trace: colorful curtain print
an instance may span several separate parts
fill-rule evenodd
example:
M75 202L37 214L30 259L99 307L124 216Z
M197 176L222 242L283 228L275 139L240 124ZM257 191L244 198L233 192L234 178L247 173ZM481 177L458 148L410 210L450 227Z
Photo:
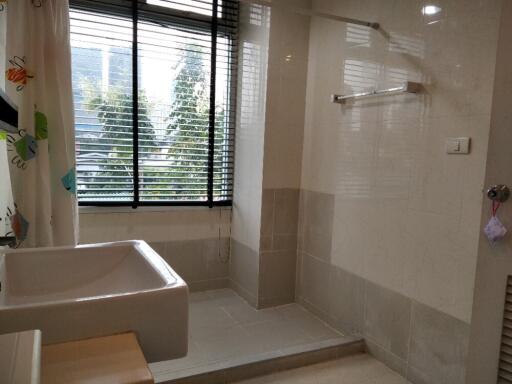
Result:
M6 96L18 107L19 116L17 132L6 134L6 143L14 204L7 208L6 215L19 246L30 247L61 245L75 245L77 241L77 207L75 179L74 123L71 75L71 58L69 36L69 6L67 0L0 0L0 12L4 13L2 20L6 20L5 79Z

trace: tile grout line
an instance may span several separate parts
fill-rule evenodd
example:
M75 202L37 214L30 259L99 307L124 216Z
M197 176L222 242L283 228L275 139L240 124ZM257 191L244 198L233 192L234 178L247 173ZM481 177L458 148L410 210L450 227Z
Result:
M407 353L405 357L405 367L404 376L406 380L409 380L409 376L410 362L409 363L411 345L412 341L413 317L413 312L414 308L413 301L414 300L410 299L410 310L409 329L409 333L407 347Z

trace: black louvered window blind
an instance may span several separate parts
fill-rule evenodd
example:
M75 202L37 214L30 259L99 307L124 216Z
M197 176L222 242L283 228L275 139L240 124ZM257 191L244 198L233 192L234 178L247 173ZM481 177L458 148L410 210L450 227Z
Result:
M71 0L71 35L73 86L75 109L77 179L77 192L80 205L134 206L149 205L227 205L231 203L233 186L237 27L238 23L238 1L232 0Z

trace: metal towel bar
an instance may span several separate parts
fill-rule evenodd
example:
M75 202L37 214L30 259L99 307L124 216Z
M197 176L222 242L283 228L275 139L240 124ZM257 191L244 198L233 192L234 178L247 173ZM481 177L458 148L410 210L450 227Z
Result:
M332 103L345 104L350 101L355 101L359 99L374 97L379 96L395 95L405 93L420 93L422 89L422 84L415 82L406 82L403 86L397 87L381 90L376 90L368 92L359 93L351 95L331 95L331 99Z

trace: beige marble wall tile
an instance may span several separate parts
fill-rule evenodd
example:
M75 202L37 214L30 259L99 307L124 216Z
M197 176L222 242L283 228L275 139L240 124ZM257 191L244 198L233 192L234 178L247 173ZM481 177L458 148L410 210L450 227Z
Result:
M328 312L330 320L337 328L354 335L364 335L364 317L365 295L365 280L356 275L339 268L334 267L330 269L329 284L329 308Z
M469 325L458 319L413 300L408 297L362 278L345 270L316 259L309 260L307 254L303 263L304 270L300 287L298 300L322 319L343 332L364 337L368 352L405 377L413 383L424 384L451 383L464 383L469 337ZM328 303L322 301L326 294L329 298Z
M240 34L240 82L238 92L238 113L236 153L235 188L232 235L233 240L256 252L258 258L249 261L248 252L240 252L242 256L237 255L239 246L232 253L231 277L238 288L244 289L258 301L262 298L266 303L293 300L294 295L297 239L299 188L301 172L309 28L309 17L291 11L291 7L310 7L310 1L294 2L282 0L273 2L270 6L243 4ZM251 22L250 13L253 6L263 11L261 22ZM279 281L276 270L283 270L285 278ZM243 280L250 275L250 284ZM255 276L257 284L252 281Z
M442 382L446 376L460 383L462 353L467 347L467 335L447 340L446 346L429 339L421 353L417 350L423 332L442 336L455 322L465 329L471 318L485 175L485 164L500 159L501 168L507 167L508 155L501 158L488 151L488 147L503 151L508 138L510 86L507 82L510 63L503 65L499 80L503 86L495 103L502 103L500 118L493 113L494 124L502 124L495 142L489 139L501 0L460 0L361 0L316 0L311 4L314 11L381 22L382 30L377 31L316 16L311 18L301 189L312 195L326 194L332 197L332 224L321 241L302 232L314 220L307 217L307 203L301 202L299 239L300 257L297 296L309 305L316 300L316 312L332 322L333 310L356 332L358 321L335 306L326 309L321 300L326 288L323 282L330 268L332 286L337 275L339 287L329 289L329 294L335 298L350 274L366 282L365 293L375 283L374 297L385 291L392 297L398 295L405 306L422 306L435 312L435 321L424 321L412 315L412 331L399 337L393 329L363 330L378 353L403 373L411 361L410 377L419 382ZM407 95L363 101L342 107L328 102L330 93L349 93L401 84L407 80L425 83L425 92L420 95ZM467 136L472 138L471 153L466 156L448 156L445 152L445 138ZM488 296L491 289L480 288L488 297L478 296L478 302L487 312L494 304L492 319L497 319L496 299ZM508 265L485 256L485 274L489 276ZM339 298L357 309L361 304L357 293L346 290ZM371 311L364 316L368 323L371 313L386 315L386 309L369 301L369 295L363 301ZM439 6L438 13L428 16L421 11L428 5ZM408 335L413 335L413 353L409 353ZM477 335L476 350L480 344L491 346ZM400 346L387 345L385 340L401 341ZM319 260L308 256L324 253L329 255ZM389 309L388 316L399 316L401 311ZM435 376L428 369L433 367L444 376ZM453 350L462 351L457 359L453 360ZM480 332L483 328L485 315L480 315ZM493 282L490 286L496 291L501 284ZM508 179L501 171L499 183ZM481 370L489 374L496 366ZM499 182L494 171L492 182ZM489 207L484 203L484 217ZM476 356L473 363L481 367ZM489 254L506 252L499 249ZM500 333L492 331L493 339Z
M231 239L231 249L229 271L229 276L232 288L234 289L252 305L256 306L258 301L259 281L259 277L260 273L259 268L259 253L246 246L245 244L239 242L234 239Z
M298 224L299 200L299 189L281 188L279 189L263 189L262 218L259 261L259 274L258 307L267 307L294 302L295 291L297 260Z
M151 242L161 242L177 240L191 240L209 238L221 236L228 237L231 220L231 208L217 208L213 209L188 207L184 208L177 208L154 211L142 209L128 211L124 208L120 210L88 209L82 210L80 214L80 244L139 239Z
M436 1L348 1L313 0L314 11L381 22L382 30L377 31L320 17L311 17L301 189L334 195L332 240L329 257L334 265L465 321L470 322L485 168L489 130L500 1L470 0L467 4L456 0ZM425 83L424 94L374 99L342 107L328 102L330 93L349 93L401 84L407 80ZM448 156L445 152L445 138L467 136L472 138L471 154L466 156ZM440 9L436 15L423 15L422 8L427 5L436 5ZM325 244L325 240L311 239L308 244Z
M262 252L260 255L261 261L261 272L259 290L259 307L266 307L290 303L294 302L295 292L296 260L296 249L285 251L280 251Z
M299 195L299 190L287 188L288 189L279 189L275 190L274 207L274 214L273 233L276 235L296 235L298 226Z
M328 318L329 308L329 278L331 270L331 265L324 261L303 253L302 255L301 282L301 299L305 301L309 304L315 307L315 313L322 313L324 318Z
M262 237L272 237L274 230L274 221L275 209L274 211L275 203L275 189L264 189L262 193L261 214L261 225L260 232Z
M364 331L365 337L387 351L402 359L406 360L409 353L409 341L411 322L411 303L410 299L367 281L365 288L365 298Z
M412 307L411 333L410 340L408 366L408 378L417 383L461 384L465 383L465 366L468 349L469 337L469 325L466 323L420 304L413 302Z
M215 238L192 240L181 240L165 242L149 242L150 246L186 281L192 291L198 291L228 287L229 271L229 262L230 242L228 237L222 238Z
M242 3L240 17L239 54L237 102L237 119L235 151L236 165L233 203L232 238L255 250L259 250L263 175L263 146L265 133L268 61L270 27L268 21L269 8L258 4ZM262 13L260 22L251 21L251 13L256 10Z
M306 92L306 79L308 60L308 47L310 18L294 11L298 6L309 10L310 4L309 0L301 3L279 0L273 2L271 8L270 29L271 39L269 49L268 84L267 93L263 183L264 188L299 188L300 184L304 125L304 112Z
M327 261L331 261L331 248L333 225L334 199L332 195L303 190L301 191L300 208L299 245L300 250L306 254Z

